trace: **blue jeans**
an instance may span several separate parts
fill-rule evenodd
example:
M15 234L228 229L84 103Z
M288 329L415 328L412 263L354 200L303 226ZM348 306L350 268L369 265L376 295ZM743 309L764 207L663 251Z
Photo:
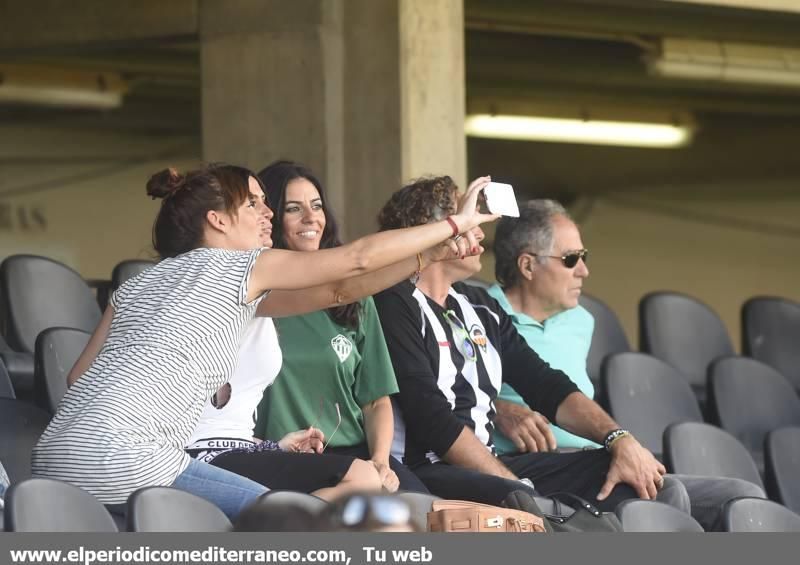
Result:
M230 520L234 520L241 511L269 489L253 481L226 470L192 459L189 465L175 480L171 486L198 496L212 503L218 507L227 515Z

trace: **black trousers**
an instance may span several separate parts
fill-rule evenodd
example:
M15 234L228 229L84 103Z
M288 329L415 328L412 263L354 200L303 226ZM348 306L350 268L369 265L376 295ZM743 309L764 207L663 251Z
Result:
M413 468L414 472L433 494L448 499L470 500L498 506L514 490L525 490L540 496L547 496L556 492L568 492L581 497L594 504L602 511L611 511L623 500L637 497L635 491L626 484L618 484L606 500L597 502L596 497L605 481L610 462L610 455L602 449L564 453L529 453L513 456L504 456L500 459L517 477L530 479L534 485L535 493L521 483L445 463L426 464Z
M428 491L425 484L406 466L390 455L389 460L390 468L394 471L399 480L399 489L406 491L427 493ZM349 456L367 460L372 458L366 443L361 445L351 446L329 447L326 452Z

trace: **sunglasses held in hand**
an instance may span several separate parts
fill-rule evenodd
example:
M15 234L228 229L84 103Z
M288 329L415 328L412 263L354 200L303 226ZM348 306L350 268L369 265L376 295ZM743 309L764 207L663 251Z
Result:
M330 443L341 425L342 419L339 402L334 404L337 415L337 422L336 426L333 431L328 437L327 441L324 445L320 453L323 453ZM314 423L309 428L317 428L320 421L323 415L325 404L324 398L320 398L320 409L317 417Z

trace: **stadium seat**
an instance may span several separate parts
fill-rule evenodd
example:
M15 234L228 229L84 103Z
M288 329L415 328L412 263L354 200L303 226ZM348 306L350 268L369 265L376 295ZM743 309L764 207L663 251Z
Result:
M91 334L79 329L67 328L48 328L40 333L36 340L35 351L34 396L36 404L54 415L57 407L67 388L66 377L89 341Z
M644 296L639 303L639 334L641 351L661 359L674 367L687 378L703 408L705 404L707 367L715 358L734 355L732 343L726 329L718 315L706 305L691 297L673 292L654 292Z
M316 496L300 492L284 490L268 491L259 498L259 503L266 506L275 505L289 505L299 507L315 515L327 507L328 502Z
M34 405L18 400L0 398L0 460L7 471L12 484L30 478L31 474L30 462L32 449L49 422L50 415Z
M767 492L770 498L779 502L795 512L800 513L800 427L788 427L768 432L765 442L765 480Z
M604 359L609 355L632 351L621 323L615 313L602 301L594 297L582 293L578 303L593 315L595 325L587 361L587 372L591 380L597 385L601 378L601 366Z
M122 283L157 264L153 261L147 260L126 260L117 264L112 271L111 284L111 291L116 290Z
M757 498L739 498L727 502L723 507L722 516L723 530L729 532L800 532L800 516L787 508L773 501Z
M15 397L14 389L10 378L5 366L5 363L0 359L0 398L7 398L14 399Z
M630 499L619 504L615 510L625 532L704 532L702 526L691 516L669 505L660 502L637 499Z
M38 478L27 480L17 484L12 484L6 495L4 529L9 532L118 532L117 528L113 519L104 506L96 499L81 489L63 482L47 479Z
M33 395L33 380L34 368L33 355L29 353L22 353L13 351L8 345L3 337L0 335L0 361L4 365L13 388L15 397L19 397L25 399L32 399Z
M433 502L440 499L440 497L427 493L402 491L396 494L408 504L411 511L411 520L418 531L427 531L427 514L431 511Z
M40 332L50 327L67 327L81 329L88 332L94 331L101 317L100 310L89 287L79 274L63 264L44 257L28 255L15 255L5 259L0 266L0 282L2 307L5 317L3 321L5 338L13 351L34 354L36 339Z
M664 431L664 463L669 472L679 474L726 477L743 479L751 482L763 488L763 483L754 460L745 447L734 437L726 431L705 423L693 422L686 422L671 425Z
M145 487L134 492L128 499L127 510L128 530L134 532L222 532L231 530L231 523L223 512L211 502L185 491L169 487Z
M714 414L719 425L734 436L749 450L760 467L763 467L763 457L764 443L767 433L775 429L790 426L800 426L800 400L790 382L773 368L759 361L750 358L733 356L716 360L709 367L708 389L710 413Z
M643 353L620 353L606 358L602 368L602 385L610 413L619 424L632 432L641 444L660 458L663 450L662 439L664 431L670 424L687 421L702 421L702 416L696 398L687 382L677 374L677 370L660 360Z
M800 303L776 297L755 297L745 302L741 310L742 326L742 350L743 354L768 364L783 374L792 384L795 389L800 391L800 348L797 343L797 338L800 334Z

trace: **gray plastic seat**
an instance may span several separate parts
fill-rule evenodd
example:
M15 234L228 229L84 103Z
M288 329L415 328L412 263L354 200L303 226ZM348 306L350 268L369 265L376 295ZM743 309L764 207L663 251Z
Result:
M639 303L639 335L641 351L652 355L675 367L688 381L700 401L701 405L705 405L707 367L716 358L734 355L733 346L726 329L718 315L709 307L696 299L674 292L654 292L644 296Z
M39 334L36 341L35 352L34 397L37 405L54 415L60 401L67 389L66 379L68 374L88 343L91 334L79 329L67 328L48 328Z
M723 530L729 532L800 532L800 516L787 508L773 501L759 498L738 498L728 502L723 506L722 515L722 522Z
M116 290L123 283L129 279L134 277L155 265L155 261L135 259L137 260L126 260L119 263L113 268L111 279L111 291Z
M622 502L615 508L615 513L619 519L625 532L704 532L702 526L691 516L670 505L655 501L636 499L631 499Z
M32 399L33 393L33 382L34 368L33 355L29 353L22 353L13 351L8 345L3 337L0 334L0 361L4 366L14 392L14 396L26 399Z
M318 497L313 495L295 491L281 490L269 491L259 497L259 504L267 506L276 505L289 505L298 507L303 509L314 515L322 511L328 506L328 502Z
M13 399L17 397L15 397L14 388L11 381L10 377L6 369L5 364L1 359L0 361L0 398L8 398Z
M58 262L44 257L29 255L15 255L4 260L0 266L0 279L2 283L2 299L5 315L5 335L9 346L15 351L34 353L36 337L44 330L53 327L68 327L93 332L101 317L100 310L89 287L77 272Z
M134 492L128 499L127 510L128 530L134 532L221 532L230 531L231 523L223 512L211 502L185 491L169 487L145 487Z
M601 378L601 367L604 359L610 355L632 351L621 323L615 313L602 301L594 297L582 294L579 299L579 304L592 314L595 324L587 360L587 372L591 380L597 384Z
M432 509L433 502L440 499L440 497L427 493L402 491L396 494L408 504L411 511L411 519L414 525L418 530L423 532L427 530L427 515Z
M12 483L19 482L31 477L31 451L49 422L50 415L36 406L23 401L4 398L0 398L0 457Z
M742 323L742 353L770 365L786 377L796 390L800 391L800 349L797 345L800 334L800 303L777 297L754 297L744 303L741 313Z
M779 502L795 512L800 513L800 427L787 427L770 432L767 436L765 442L765 480L767 492L771 499Z
M767 434L774 429L790 426L800 426L800 400L790 382L773 368L759 361L745 357L729 357L716 360L709 368L709 409L716 417L721 427L731 433L750 451L757 463L763 463L764 442Z
M115 523L103 504L86 492L72 485L51 479L36 478L12 485L6 493L4 529L9 532L118 532Z
M631 431L642 444L659 458L663 450L662 439L664 431L670 424L688 421L702 422L703 418L695 396L687 382L677 374L677 370L660 360L642 353L620 353L606 358L602 370L602 384L610 413L621 426Z
M736 438L726 431L708 424L696 422L686 422L670 425L664 432L664 450L663 455L664 463L670 473L737 478L749 481L763 488L764 486L755 462L749 452Z

